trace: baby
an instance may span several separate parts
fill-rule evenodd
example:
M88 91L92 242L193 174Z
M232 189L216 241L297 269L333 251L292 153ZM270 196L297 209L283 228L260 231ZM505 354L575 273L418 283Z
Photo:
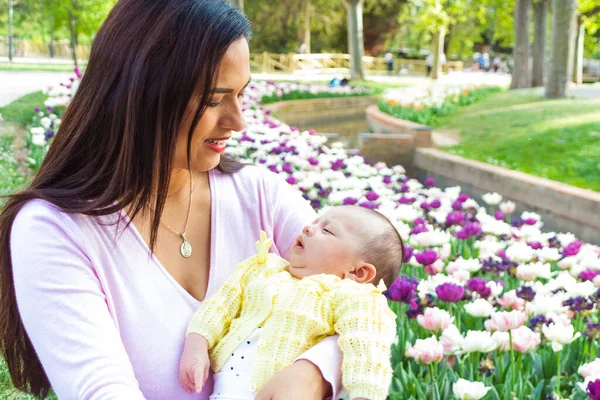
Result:
M325 337L339 333L339 345L343 354L342 377L343 384L351 399L385 400L393 373L390 364L390 348L396 334L395 315L388 307L382 292L394 281L401 267L404 247L400 236L388 219L378 212L357 206L341 206L331 208L304 229L291 248L289 262L274 254L266 254L272 241L261 231L261 241L257 243L258 254L239 264L232 275L213 297L206 300L189 323L184 349L180 364L180 379L186 390L200 392L213 366L215 384L210 400L252 399L265 383L280 370L292 364L297 357Z

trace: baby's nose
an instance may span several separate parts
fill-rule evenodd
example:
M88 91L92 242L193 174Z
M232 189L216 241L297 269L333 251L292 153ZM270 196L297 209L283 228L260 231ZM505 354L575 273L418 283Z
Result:
M303 234L304 234L308 236L310 236L312 233L312 231L309 225L308 225L303 228Z

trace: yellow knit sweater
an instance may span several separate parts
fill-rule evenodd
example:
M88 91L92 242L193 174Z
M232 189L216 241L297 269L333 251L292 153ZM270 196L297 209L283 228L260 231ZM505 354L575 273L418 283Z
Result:
M239 264L232 275L213 297L206 300L189 323L187 333L198 333L208 340L212 369L218 373L238 346L258 328L262 326L256 357L253 361L250 390L257 392L275 374L292 363L298 356L324 338L339 333L339 345L343 353L342 376L343 384L351 399L362 397L372 400L386 400L392 375L390 363L390 348L396 334L395 315L388 307L386 299L381 293L385 289L385 285L360 284L354 281L324 274L297 279L289 275L287 261L273 254L267 254L269 243L261 232L262 242L257 242L258 254Z

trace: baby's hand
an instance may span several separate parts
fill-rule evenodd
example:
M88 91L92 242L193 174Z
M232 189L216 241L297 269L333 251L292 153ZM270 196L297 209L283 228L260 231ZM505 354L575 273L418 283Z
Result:
M208 377L210 362L208 354L208 342L203 336L193 333L189 333L186 338L183 353L180 361L179 372L180 381L186 390L186 391L200 393Z

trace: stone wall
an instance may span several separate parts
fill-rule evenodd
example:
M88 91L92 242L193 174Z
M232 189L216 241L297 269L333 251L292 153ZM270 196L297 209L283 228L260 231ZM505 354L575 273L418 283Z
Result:
M472 160L470 160L435 149L416 149L414 157L414 167L417 178L435 177L440 187L460 185L465 192L477 197L487 192L499 192L506 199L516 203L519 211L532 211L541 215L545 225L543 229L560 232L571 232L584 241L600 245L600 193L575 187L558 182Z

